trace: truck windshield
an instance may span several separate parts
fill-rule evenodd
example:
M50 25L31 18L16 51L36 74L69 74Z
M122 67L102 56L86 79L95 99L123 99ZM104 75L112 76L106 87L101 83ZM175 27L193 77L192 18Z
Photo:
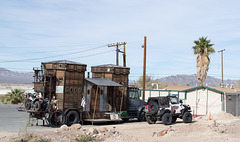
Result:
M171 103L174 104L178 104L179 103L178 98L170 98Z
M139 99L139 96L137 91L130 91L129 93L129 97L132 99Z

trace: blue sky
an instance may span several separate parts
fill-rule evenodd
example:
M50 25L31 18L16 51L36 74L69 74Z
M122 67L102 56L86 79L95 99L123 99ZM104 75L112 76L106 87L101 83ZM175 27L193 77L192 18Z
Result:
M81 0L0 0L0 66L14 71L28 72L32 71L32 67L36 67L40 66L41 62L65 59L87 64L90 72L90 66L104 64L115 64L115 53L114 48L107 48L108 44L119 42L127 42L126 48L127 52L127 66L131 68L130 79L136 79L142 75L143 55L143 50L142 48L144 36L147 36L147 74L159 78L171 75L184 74L196 74L196 57L193 53L192 47L195 40L202 36L207 36L215 46L216 54L210 55L211 63L208 75L221 78L221 54L216 51L223 49L227 49L224 53L224 78L229 79L240 80L239 72L240 68L238 64L240 61L238 54L240 53L240 2L236 0L203 0L199 1L187 0L171 0L173 1L153 0L149 1L143 0L133 0L129 1L125 0L118 1L108 0L93 0L91 1ZM120 55L120 63L122 66L122 55Z

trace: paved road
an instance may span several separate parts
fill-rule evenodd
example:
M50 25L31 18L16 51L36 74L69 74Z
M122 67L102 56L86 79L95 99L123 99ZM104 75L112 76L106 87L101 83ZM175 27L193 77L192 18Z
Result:
M6 104L1 104L0 107L0 131L4 131L15 132L20 130L18 129L23 129L25 127L28 120L28 114L25 112L18 112L17 107L21 106L19 105L13 105L9 104L5 105Z
M29 114L26 112L22 111L18 111L17 108L21 105L5 104L0 104L0 131L14 132L18 132L21 130L25 130L26 127L28 123L29 118ZM28 131L29 129L33 130L40 129L45 129L49 127L37 126L33 126L31 127L27 127ZM39 125L42 125L41 121L39 121Z
M0 132L6 131L9 132L18 132L21 130L25 130L26 126L28 125L29 115L27 112L22 111L18 111L17 108L21 105L5 104L0 104ZM102 122L94 123L94 126L111 125L130 125L135 123L139 123L140 122L132 121L131 121L127 123L123 123L123 121L119 122ZM42 126L42 122L43 121L39 120L39 126L36 126L36 120L33 124L35 125L28 127L27 126L27 130L36 131L46 129L52 129L52 127L44 126ZM90 127L92 127L91 123L85 123L85 126ZM143 121L142 123L144 123Z

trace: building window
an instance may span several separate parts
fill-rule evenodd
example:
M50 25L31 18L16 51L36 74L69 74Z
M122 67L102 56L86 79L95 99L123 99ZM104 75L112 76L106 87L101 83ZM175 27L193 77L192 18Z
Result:
M90 89L88 89L87 92L88 95L90 95Z
M70 88L70 92L73 92L73 88Z
M66 88L66 92L68 93L69 92L69 88L67 86Z

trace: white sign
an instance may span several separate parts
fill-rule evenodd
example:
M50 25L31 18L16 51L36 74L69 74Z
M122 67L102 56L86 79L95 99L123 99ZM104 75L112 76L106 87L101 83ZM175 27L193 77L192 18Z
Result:
M56 86L56 93L63 93L64 89L64 86Z

